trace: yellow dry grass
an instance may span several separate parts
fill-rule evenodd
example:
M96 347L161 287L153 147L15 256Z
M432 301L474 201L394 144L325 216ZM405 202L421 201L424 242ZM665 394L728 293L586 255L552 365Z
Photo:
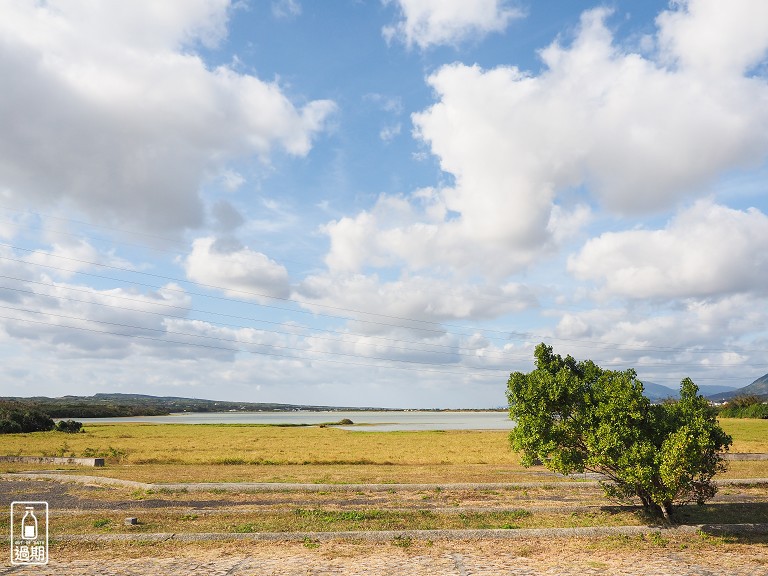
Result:
M207 482L268 482L344 484L433 483L492 482L536 482L544 480L551 482L568 480L546 472L543 467L525 469L520 466L491 466L478 464L460 465L378 465L374 464L350 465L313 464L263 465L159 464L136 465L109 464L106 468L80 469L79 473L117 478L148 483Z
M373 464L443 465L470 464L505 465L515 464L520 460L509 450L506 432L485 431L361 432L319 427L283 427L235 425L119 424L89 424L82 434L68 434L56 432L0 435L0 453L6 454L83 456L89 454L117 455L121 462L135 464L171 463L178 464L352 464L356 465Z
M555 476L544 476L543 468L523 469L518 456L510 451L506 431L365 432L315 427L284 427L241 425L123 424L87 424L85 433L71 434L57 432L0 435L0 455L107 456L107 469L80 469L80 473L98 474L146 482L223 482L414 483L555 481ZM722 427L735 438L732 452L768 452L768 420L722 419ZM732 462L726 477L768 477L768 461L756 462ZM5 464L3 470L33 469L40 466Z
M768 419L759 419L721 418L719 421L724 430L733 437L734 442L730 452L749 453L768 453Z

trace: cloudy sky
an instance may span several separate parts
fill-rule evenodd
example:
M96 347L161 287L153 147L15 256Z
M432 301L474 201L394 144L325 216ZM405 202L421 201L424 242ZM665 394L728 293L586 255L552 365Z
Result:
M402 407L502 407L508 372L531 369L534 345L545 340L559 352L617 368L635 367L641 379L675 387L686 374L700 384L742 387L768 371L768 3L763 0L616 1L609 2L466 0L205 0L100 2L91 0L0 1L0 394L26 396L121 392L251 401Z

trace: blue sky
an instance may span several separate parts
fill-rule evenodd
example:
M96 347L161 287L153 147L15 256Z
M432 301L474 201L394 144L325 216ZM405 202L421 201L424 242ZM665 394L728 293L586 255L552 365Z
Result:
M768 371L768 200L766 194L768 146L768 5L759 0L600 3L424 0L310 2L293 0L92 3L85 0L1 1L0 121L0 394L25 396L130 392L249 401L397 407L502 407L508 373L531 368L534 345L545 340L558 351L614 368L636 368L640 378L675 388L684 375L703 385L744 386Z

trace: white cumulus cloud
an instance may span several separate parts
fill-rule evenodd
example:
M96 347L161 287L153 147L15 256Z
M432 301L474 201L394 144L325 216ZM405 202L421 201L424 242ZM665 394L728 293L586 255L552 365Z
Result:
M749 1L726 3L691 0L658 17L657 51L648 57L615 43L605 20L611 13L603 8L585 12L570 45L557 40L541 52L544 69L535 75L508 65L489 69L457 63L442 67L428 78L438 101L413 117L416 136L428 145L444 171L453 177L454 184L402 198L382 197L372 209L332 222L326 228L332 243L326 262L333 268L356 269L363 263L376 266L401 262L414 269L433 267L501 277L521 270L572 236L590 219L586 206L570 206L572 190L581 190L598 205L620 215L640 215L668 210L686 199L708 193L707 186L724 172L759 165L768 155L768 81L750 71L765 56L768 18L762 18L763 4ZM710 48L700 42L683 41L711 31L713 14L721 13L728 22L744 23L746 34L734 23L718 31L728 38L717 43L732 54L713 59ZM679 44L668 40L685 29Z
M768 276L768 217L757 209L742 211L704 201L700 201L690 208L677 215L665 228L656 230L635 230L605 233L587 242L578 254L569 259L568 270L578 278L600 282L609 294L637 298L668 298L713 296L768 288L765 280Z
M733 0L725 6L716 0L683 0L675 2L679 9L662 12L657 20L660 29L659 43L668 60L682 67L721 74L742 74L761 61L768 46L768 36L765 31L768 18L768 4L760 0Z
M400 39L409 47L416 45L423 50L434 45L455 44L474 36L481 37L489 33L503 31L511 20L522 16L521 11L511 7L506 0L476 0L469 2L462 0L396 0L401 14L401 20L392 26L388 26L383 29L384 36L389 42L394 38Z
M320 274L306 277L298 287L298 294L302 303L311 310L320 312L328 311L328 306L341 307L346 310L343 314L385 325L385 331L392 327L425 328L430 331L443 330L437 324L448 320L493 318L506 313L524 310L536 306L536 298L530 289L523 285L515 283L501 285L489 284L476 285L455 283L449 280L420 276L408 276L395 280L383 280L376 275L350 274Z
M576 357L588 356L603 366L623 368L634 367L640 372L642 379L674 386L685 376L690 376L699 384L723 383L742 387L765 371L762 356L765 340L765 327L768 320L768 309L765 296L744 293L712 298L689 298L666 307L639 302L633 307L601 306L590 310L563 313L551 339L556 346L568 347ZM734 364L734 359L738 359L738 370L729 370L713 381L713 369ZM743 374L757 373L752 378Z
M265 162L275 147L295 155L305 155L335 104L325 100L310 101L301 107L294 105L276 83L267 82L224 65L211 68L195 53L199 45L211 48L226 37L229 2L224 0L191 0L183 3L142 1L118 3L97 3L82 1L18 2L7 0L0 3L3 16L0 20L0 75L9 80L0 94L0 188L9 189L14 201L54 202L69 201L93 217L111 220L146 229L175 230L202 225L204 215L199 193L202 183L227 170L229 161L258 157Z
M238 298L262 301L270 297L285 298L289 296L289 277L286 268L262 253L243 247L233 250L218 247L214 237L197 238L193 243L192 250L183 262L187 277L193 281L221 288L225 294Z

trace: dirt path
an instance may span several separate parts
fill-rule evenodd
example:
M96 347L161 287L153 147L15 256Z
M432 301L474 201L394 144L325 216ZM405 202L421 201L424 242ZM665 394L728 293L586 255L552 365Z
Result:
M315 490L304 492L295 490L260 492L221 491L214 488L211 492L132 490L120 487L42 480L17 479L0 479L0 501L34 499L47 501L52 510L63 512L95 510L127 510L175 508L189 509L199 513L232 513L271 509L306 507L321 507L335 509L373 508L387 510L467 511L508 509L512 507L524 507L529 510L560 509L618 509L622 507L606 501L601 488L592 484L538 484L531 487L509 487L501 489L479 485L475 488L434 488L415 490L372 491L363 489L354 491L331 491ZM766 502L765 486L731 485L722 488L711 503L748 502Z
M170 576L343 575L472 576L573 576L577 575L658 576L768 576L768 535L737 535L726 538L689 533L661 534L642 526L639 531L592 537L546 538L524 535L515 540L469 539L465 536L446 540L389 536L376 543L353 538L330 540L309 537L306 541L267 542L248 539L236 541L184 542L182 537L163 541L105 542L53 542L50 563L47 567L14 567L0 561L0 574L52 576L67 575L97 576L160 574ZM0 480L0 499L7 502L30 498L46 500L56 513L77 514L95 510L139 510L189 509L204 514L235 514L241 511L305 506L348 509L355 508L459 510L508 508L514 506L571 509L608 506L597 487L590 484L503 489L497 487L449 489L433 487L416 490L239 492L234 491L153 493L121 487L16 478ZM765 502L765 487L731 485L717 496L716 502Z
M208 549L168 557L166 552L144 549L142 558L104 559L104 551L92 552L90 560L86 550L79 559L54 560L46 567L0 568L0 574L51 576L70 575L88 576L137 575L192 576L296 576L355 575L378 576L390 575L419 576L572 576L597 575L630 576L768 576L768 556L765 546L732 544L725 548L689 549L670 545L664 548L614 549L610 542L574 541L567 545L554 547L547 541L531 540L511 543L470 541L413 546L405 548L389 544L368 545L340 543L322 544L312 550L301 544L278 544L263 543Z

